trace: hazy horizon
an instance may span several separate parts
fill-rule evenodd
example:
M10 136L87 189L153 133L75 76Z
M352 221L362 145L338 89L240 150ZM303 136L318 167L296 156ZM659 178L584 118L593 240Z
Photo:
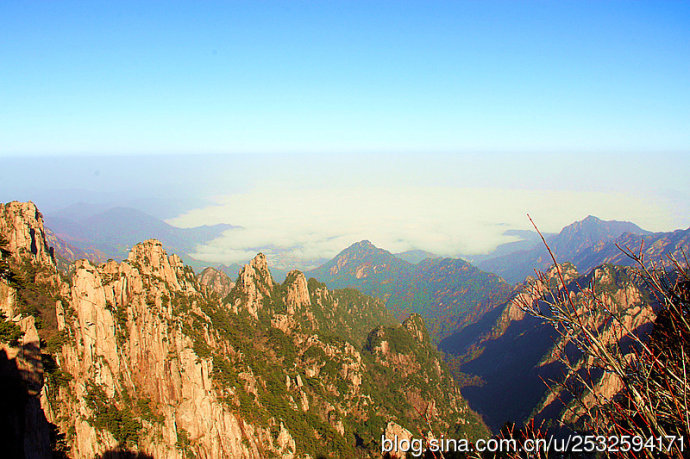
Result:
M605 220L626 220L652 231L669 231L690 226L690 186L684 178L690 159L682 155L658 157L641 171L644 155L476 155L266 155L249 155L101 156L25 158L15 157L2 159L9 173L0 185L0 201L32 199L47 216L78 202L108 207L124 206L139 209L180 228L223 223L238 226L219 238L197 249L193 256L210 264L244 263L263 250L275 266L309 268L319 260L328 259L356 241L367 239L392 253L416 249L447 256L484 254L502 243L519 239L504 232L532 228L525 214L530 213L543 232L554 232L591 214ZM676 164L671 175L668 164Z

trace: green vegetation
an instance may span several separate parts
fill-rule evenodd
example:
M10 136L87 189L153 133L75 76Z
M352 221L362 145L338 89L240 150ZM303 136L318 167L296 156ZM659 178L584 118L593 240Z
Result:
M217 354L213 355L213 376L225 387L234 387L239 383L238 374L233 365L228 359Z
M353 287L362 292L376 297L384 301L387 308L396 317L402 319L412 313L418 313L425 319L432 341L436 342L454 332L457 328L482 315L494 304L498 304L507 298L511 290L510 286L498 276L480 270L461 259L428 259L416 265L406 262L386 251L375 247L366 240L348 248L328 263L310 273L324 281L332 288ZM378 324L390 325L383 322Z
M459 387L476 386L480 387L485 383L479 376L466 373L461 371L461 367L465 360L463 356L459 356L452 354L444 354L443 357L445 362L448 367L449 371L458 385Z
M44 384L48 387L46 393L51 402L56 402L60 387L68 387L69 382L73 380L73 376L60 368L52 355L44 353L40 356L42 357Z
M464 405L457 389L447 391L454 383L438 353L428 341L421 343L388 314L382 302L352 289L327 291L324 285L313 279L308 279L311 306L297 310L292 317L296 322L297 331L311 336L309 344L297 344L295 332L285 332L271 325L274 314L287 314L286 293L298 274L292 273L281 286L275 285L258 310L258 320L242 310L243 293L237 286L224 301L240 305L239 315L209 298L195 300L209 321L188 312L181 315L183 332L194 339L196 354L213 360L213 377L223 400L238 411L247 420L257 425L272 425L276 436L281 422L295 440L299 452L317 456L353 457L357 455L357 446L376 450L386 423L393 420L420 433L428 431L428 425L411 404L409 394L417 394L418 400L436 400L442 417L433 421L434 431L439 435L462 431L474 438L487 434L486 427ZM371 351L383 338L369 331L382 323L390 327L382 329L391 353L410 356L412 368L401 369L383 361ZM361 353L360 386L355 386L343 376L345 369L354 365L355 357L345 350L351 345ZM208 333L234 350L230 353L205 348L198 339L203 328L208 326ZM441 419L457 419L461 416L469 422L464 426L451 425ZM300 405L301 393L309 400L309 410L303 411ZM256 396L248 392L247 381L255 381ZM334 427L336 421L341 422L345 435L340 434ZM318 372L316 377L306 377L306 370ZM303 385L297 389L295 380L299 375ZM425 328L420 318L413 326ZM439 366L444 374L439 380L437 373Z
M17 324L11 321L7 320L6 315L0 310L0 342L8 343L9 345L14 346L18 345L19 339L22 339L23 333L20 328Z
M413 352L414 348L416 347L414 338L403 327L385 328L385 334L375 333L371 333L367 339L364 349L371 352L385 340L388 342L389 348L393 353L406 354Z
M207 358L211 357L212 353L211 348L200 336L196 336L193 343L193 349L197 356L201 358Z
M135 406L136 404L136 410L140 418L147 421L151 423L163 423L165 419L163 415L155 413L152 407L153 404L150 399L143 397L139 397L141 398L136 399Z
M57 301L62 299L51 284L51 277L58 274L45 266L33 263L29 258L18 261L11 259L7 265L8 272L5 278L17 293L17 304L20 313L27 316L31 314L35 319L35 324L41 339L48 341L58 332L55 305Z
M120 445L124 446L138 443L139 439L139 435L142 426L140 421L135 416L130 405L123 403L122 408L118 408L115 400L108 398L101 387L90 382L87 387L88 394L85 399L88 407L92 410L93 416L89 421L95 427L99 429L108 430Z
M178 428L177 433L177 440L176 445L178 449L180 449L186 458L191 458L196 457L193 452L191 447L192 443L186 430Z
M363 383L364 390L390 410L393 419L398 419L414 432L420 433L428 431L428 424L422 419L418 410L423 411L429 401L433 400L441 413L440 417L431 421L431 428L437 436L441 433L448 435L461 433L467 438L474 439L488 436L488 430L479 417L470 411L461 396L447 366L443 361L440 352L427 341L421 343L402 325L401 327L379 327L370 334L363 349L362 355L366 362L372 377ZM404 356L414 365L407 368L400 368L396 363L400 356ZM416 399L425 401L422 406L412 407L410 397L416 393ZM387 355L376 350L384 340L388 343ZM466 423L453 425L446 422L461 416ZM419 318L410 318L415 321Z
M126 307L122 306L115 309L114 314L117 329L116 334L116 338L118 346L122 346L128 340L128 336L129 330L127 324L128 319Z

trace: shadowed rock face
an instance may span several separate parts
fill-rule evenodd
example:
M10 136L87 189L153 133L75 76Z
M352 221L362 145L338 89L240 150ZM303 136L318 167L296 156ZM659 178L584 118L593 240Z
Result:
M550 390L544 381L562 381L567 369L556 358L563 351L574 362L579 362L585 368L592 365L581 360L581 353L571 344L565 342L551 326L523 311L521 304L539 304L543 311L549 311L548 305L544 300L550 297L548 281L556 285L556 270L552 267L546 274L547 283L528 282L518 287L514 298L498 308L491 316L443 341L440 346L443 351L460 357L460 371L480 377L483 384L465 387L462 392L472 407L482 414L495 432L506 422L522 423L532 418L536 420L555 419L572 422L577 418L563 415L564 404L572 402L571 394L558 394ZM596 268L585 275L580 275L572 264L561 264L562 273L578 309L600 327L601 338L607 345L617 341L621 323L627 329L640 334L648 333L655 318L654 303L643 283L629 267L605 265ZM621 314L621 322L605 322L605 314L596 313L583 289L593 283L599 297L608 309ZM618 389L614 380L603 379L594 389L602 394L613 395Z
M56 426L48 421L43 410L41 400L43 381L43 367L39 340L33 317L27 317L19 321L19 325L24 334L17 347L0 344L0 440L3 446L3 456L8 457L42 458L63 457L63 452L56 450L57 431Z
M282 286L274 282L262 253L243 267L233 287L209 275L205 284L175 255L168 255L158 240L148 240L134 246L125 261L96 264L84 259L70 265L69 278L57 271L51 258L39 255L40 240L14 237L11 269L23 279L17 290L6 278L0 279L0 305L5 311L12 305L25 331L20 360L17 348L5 347L9 359L21 376L27 406L33 402L35 415L20 417L21 409L9 411L8 426L42 416L49 430L33 427L15 431L12 442L28 441L36 451L51 451L51 422L70 457L225 457L304 457L336 452L340 457L353 457L360 447L373 454L380 450L379 438L390 421L412 432L429 428L417 411L428 412L433 431L475 436L486 434L483 425L462 399L437 351L431 346L422 320L417 315L401 326L387 312L381 301L352 290L334 291L297 271L290 272ZM28 297L39 303L43 328L36 330L33 313L22 302ZM41 222L28 222L40 234ZM230 288L225 297L216 287Z

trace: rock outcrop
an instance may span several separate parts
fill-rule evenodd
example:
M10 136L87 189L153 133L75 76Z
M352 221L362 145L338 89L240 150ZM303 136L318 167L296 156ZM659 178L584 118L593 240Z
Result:
M51 456L51 426L46 419L42 405L42 391L44 379L44 366L41 351L41 341L34 316L22 314L24 299L17 289L23 279L18 279L16 267L20 265L33 272L36 266L45 266L45 271L38 274L42 282L49 282L56 271L52 254L45 242L42 216L33 203L11 202L0 206L0 313L0 320L8 320L7 324L3 323L3 333L0 340L0 440L3 446L3 455L10 457L43 458Z
M49 266L54 264L52 252L46 241L43 222L43 217L34 203L30 202L25 203L14 201L4 205L0 203L0 233L6 240L5 249L10 252L15 259L29 260Z
M303 273L295 270L288 273L285 283L287 287L286 299L287 311L289 314L293 314L298 311L311 306L311 301L306 278Z
M241 420L218 399L211 382L212 362L199 358L193 350L193 343L178 319L171 297L185 298L199 296L193 271L183 266L179 258L165 254L159 241L151 240L134 246L127 260L121 263L111 262L96 267L84 260L76 263L70 290L70 317L63 326L69 338L58 355L61 370L72 377L65 386L55 388L50 401L50 411L55 414L53 421L66 432L75 432L69 441L76 457L92 457L123 443L136 441L137 448L156 457L185 457L185 447L203 457L261 457L256 438L245 433L256 429ZM139 428L132 431L102 431L108 422L107 416L123 419L141 417ZM112 406L105 414L96 397L102 394ZM137 400L134 410L128 405L134 393ZM193 298L190 307L195 310Z
M198 276L199 282L205 293L209 293L213 292L217 294L223 299L231 291L235 284L229 276L222 271L211 267L207 267Z
M407 453L411 450L410 443L415 436L410 431L399 425L393 422L389 422L386 427L384 435L384 438L390 442L390 451L386 451L390 454L391 459L400 459L408 457ZM407 448L400 448L400 442L407 446Z
M250 263L245 265L239 273L235 289L237 294L234 299L233 306L236 310L243 309L256 319L258 319L258 312L263 306L264 300L271 297L274 287L274 282L270 273L265 255L260 252Z

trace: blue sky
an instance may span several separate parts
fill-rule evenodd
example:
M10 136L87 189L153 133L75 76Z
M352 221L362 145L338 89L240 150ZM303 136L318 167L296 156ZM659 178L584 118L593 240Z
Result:
M48 213L78 201L137 207L182 227L224 222L243 227L198 250L199 258L226 263L245 260L270 245L283 255L284 265L304 267L363 238L391 250L423 249L446 255L482 253L509 239L504 230L530 228L525 213L530 212L545 231L555 232L591 213L605 219L629 220L655 232L689 227L690 221L690 2L550 1L393 2L337 1L168 2L28 2L0 1L0 154L3 158L0 201L33 199Z
M256 152L559 152L688 152L690 141L690 7L687 2L335 2L5 2L0 6L0 154L66 154Z

